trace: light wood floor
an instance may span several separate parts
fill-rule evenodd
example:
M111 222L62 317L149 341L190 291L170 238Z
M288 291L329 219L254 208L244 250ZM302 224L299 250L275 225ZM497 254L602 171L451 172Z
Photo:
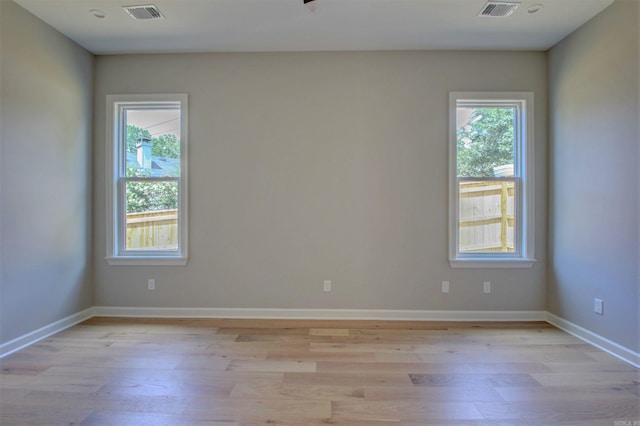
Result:
M512 426L576 425L640 426L640 372L631 366L545 323L457 323L417 322L126 319L94 318L0 360L0 424L5 425L249 425L457 425Z

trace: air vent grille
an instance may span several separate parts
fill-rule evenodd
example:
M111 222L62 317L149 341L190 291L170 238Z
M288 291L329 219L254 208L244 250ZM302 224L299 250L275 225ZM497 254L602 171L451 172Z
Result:
M132 17L137 20L148 20L165 19L165 18L158 8L154 5L143 5L127 6L123 6L123 9Z
M483 7L477 16L496 17L506 17L512 14L516 9L520 3L516 2L489 1Z

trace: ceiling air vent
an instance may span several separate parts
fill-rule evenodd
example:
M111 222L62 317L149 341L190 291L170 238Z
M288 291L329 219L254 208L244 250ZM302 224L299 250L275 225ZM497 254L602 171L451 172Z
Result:
M160 11L156 6L151 4L152 5L143 5L127 6L123 6L123 9L132 17L137 20L146 20L165 19L165 18Z
M510 15L513 13L520 3L518 2L492 1L489 1L483 6L482 10L478 14L478 16L495 17L505 17Z

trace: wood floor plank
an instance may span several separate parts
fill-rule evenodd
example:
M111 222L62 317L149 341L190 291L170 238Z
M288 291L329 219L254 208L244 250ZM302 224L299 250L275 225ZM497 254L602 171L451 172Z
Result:
M268 345L262 348L249 345L236 344L235 341L231 343L213 343L207 346L204 351L196 353L195 355L202 354L200 355L218 356L230 358L229 354L233 354L233 359L266 359L268 352L273 349L272 345ZM303 350L308 349L308 345L303 348ZM287 347L282 350L287 351Z
M485 418L494 420L523 419L534 419L549 422L609 420L611 425L611 419L640 419L640 406L636 401L624 399L620 400L589 400L585 401L577 400L567 403L567 401L546 401L533 403L529 402L504 402L500 403L490 402L484 402L476 403L476 406Z
M192 398L169 396L159 396L146 394L140 395L126 395L116 394L67 392L55 391L32 391L25 395L19 402L20 406L38 409L62 407L79 411L94 410L110 410L117 411L178 414L184 411L190 402Z
M117 395L134 397L139 396L178 397L192 397L205 394L218 398L227 398L232 389L232 385L226 384L188 384L157 380L148 382L136 383L108 384L101 387L96 393L101 396L106 396Z
M551 371L548 367L541 363L516 363L512 362L500 363L468 363L446 362L431 363L423 362L355 362L323 361L318 361L317 366L317 372L371 372L419 373L482 374L517 374L540 373L550 373Z
M490 420L484 419L482 420L441 420L429 421L427 426L515 426L615 426L615 422L600 419L596 420L567 421L535 419L499 420ZM425 422L402 422L402 426L425 426Z
M307 426L330 425L357 426L391 426L404 425L405 423L398 420L363 420L355 418L327 418L329 419L324 419L319 422L313 421L308 423Z
M421 355L414 353L402 352L394 352L390 353L386 352L375 352L374 354L376 362L380 362L385 363L389 362L408 363L422 363L427 361L421 357Z
M318 400L282 399L214 399L207 397L194 398L183 414L187 418L209 420L225 420L254 421L259 420L264 422L273 423L279 420L284 420L305 422L327 418L331 417L331 402Z
M382 352L388 352L392 353L405 352L414 353L414 346L409 344L390 344L382 342L376 343L346 343L324 342L311 342L310 345L309 350L313 352L373 352L377 353Z
M56 390L64 392L95 392L102 386L100 381L90 377L84 377L75 375L65 376L49 376L39 375L35 376L17 375L3 375L0 382L1 388L16 389L39 390Z
M349 374L343 373L284 373L283 383L288 384L319 385L361 386L410 386L411 382L409 376L405 374L390 373L378 374L356 373Z
M414 400L398 401L337 401L332 404L332 417L337 419L344 418L355 418L363 420L384 421L421 421L426 422L439 419L448 419L465 420L484 419L473 403L460 402L431 402Z
M428 353L416 351L423 362L459 362L476 363L505 362L503 363L514 362L544 363L551 362L592 362L596 361L591 355L581 351L553 350L540 350L533 348L529 348L525 349L521 347L516 350L497 349L487 350L478 350L478 348L472 346L467 348L457 349L453 349L449 351Z
M341 400L363 400L365 396L365 391L363 387L349 386L323 385L306 385L284 384L269 385L239 384L235 385L230 395L231 398L250 399L291 399L324 400L332 401Z
M267 360L263 361L245 360L233 360L226 369L229 371L264 372L316 372L316 363L308 361L279 361Z
M640 383L640 373L620 372L592 372L588 373L574 373L538 374L532 374L533 378L542 385L547 387L573 385L575 386L604 385L608 384L613 385L630 385Z
M591 347L591 351L584 350L584 352L589 354L590 357L599 362L609 362L616 361L619 359L612 355L603 351L593 351L594 347Z
M350 334L349 329L326 328L311 328L309 332L310 336L349 336Z
M569 404L574 400L633 400L638 401L637 395L624 386L614 386L603 384L599 384L591 386L557 386L551 387L547 386L535 387L505 387L495 389L505 401L514 402L529 402L558 401L565 400Z
M2 386L0 389L0 401L4 407L4 404L14 404L22 401L23 398L32 391L29 389L15 389Z
M542 385L529 374L410 374L410 378L413 384L417 386L440 387L490 386L497 387L537 387Z
M282 382L283 373L270 372L266 373L256 372L242 372L186 370L176 371L154 377L145 376L108 379L103 387L99 389L99 393L109 394L142 395L188 396L209 395L216 398L227 398L236 384L247 384L253 386L274 385Z
M440 402L487 402L491 401L498 402L505 400L494 386L488 386L476 385L474 386L452 387L420 387L416 386L410 387L364 387L364 396L367 401L419 400L423 401Z
M78 410L59 407L46 407L36 410L31 407L19 405L5 404L3 402L0 412L0 424L5 425L19 425L23 426L30 425L38 426L47 425L78 425L93 412L90 410L82 409Z
M325 361L336 362L375 362L377 359L376 354L372 352L356 352L352 353L348 352L341 352L337 353L329 352L317 352L301 351L295 352L278 350L269 352L266 356L266 360L295 361L301 360L308 361L313 361L317 363Z
M126 368L139 369L151 369L155 370L164 369L175 369L183 362L183 355L167 356L154 356L154 354L144 354L146 355L125 356L104 360L99 366L105 368L126 366Z
M184 356L175 368L178 369L186 369L209 370L226 370L231 362L229 358L225 356L220 356L205 354L200 355Z
M317 371L320 373L368 373L372 374L379 373L400 373L408 374L413 372L418 373L425 373L441 371L449 366L441 366L440 370L438 367L428 363L413 363L389 362L385 363L381 362L344 362L324 361L317 363Z
M79 376L83 378L91 379L98 383L144 382L145 381L160 380L190 383L201 383L204 381L211 381L218 378L222 374L230 374L222 370L200 369L145 369L122 367L107 367L97 366L93 367L81 366L76 367L63 365L64 366L54 366L41 373L41 377L54 376ZM281 379L281 375L277 375L277 379Z
M159 413L137 413L118 411L96 411L79 424L83 426L179 426L240 426L240 423L233 421L210 421L185 418L185 416L161 414Z
M549 373L586 373L609 372L628 372L629 374L633 374L637 372L637 369L629 364L617 359L610 360L599 362L582 362L578 363L574 362L545 362L544 364L547 368Z

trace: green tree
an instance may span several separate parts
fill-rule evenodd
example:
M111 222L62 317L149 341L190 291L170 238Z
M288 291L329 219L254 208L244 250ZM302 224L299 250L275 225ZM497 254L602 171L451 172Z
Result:
M171 134L165 134L153 139L152 156L162 157L167 158L180 158L180 142L175 135Z
M178 187L177 182L173 181L167 182L152 182L130 181L127 184L127 205L126 212L128 213L176 209L178 206Z
M474 109L467 123L459 128L457 132L457 176L482 177L494 177L493 167L514 163L514 109L510 107L484 107Z

